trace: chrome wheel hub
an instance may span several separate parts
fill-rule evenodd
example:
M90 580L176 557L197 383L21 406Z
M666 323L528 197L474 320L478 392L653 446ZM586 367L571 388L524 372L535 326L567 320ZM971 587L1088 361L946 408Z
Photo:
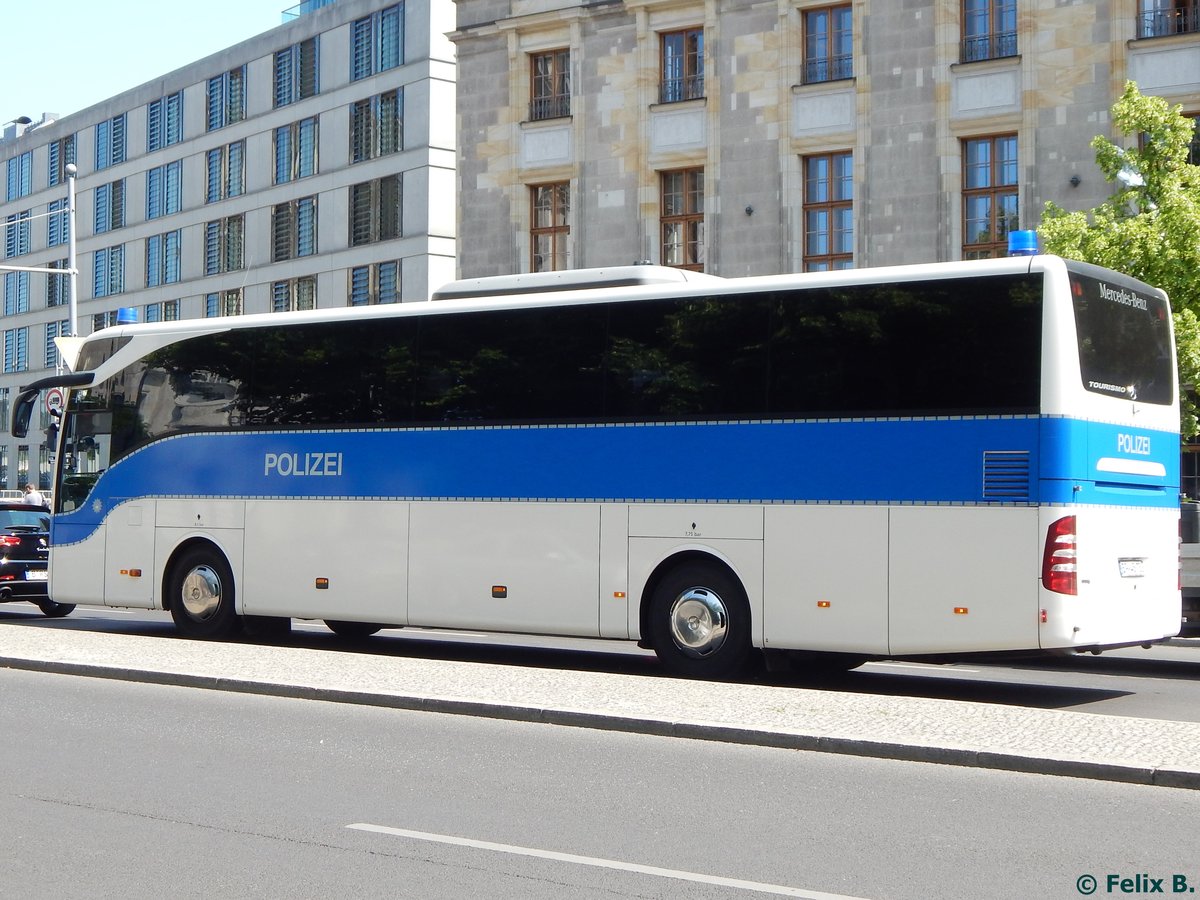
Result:
M220 608L222 596L220 579L212 568L202 565L192 569L184 579L180 599L189 616L201 622L209 618Z
M675 643L686 655L699 658L711 655L723 645L728 633L728 610L722 598L710 589L694 587L686 590L677 597L670 608L670 631Z

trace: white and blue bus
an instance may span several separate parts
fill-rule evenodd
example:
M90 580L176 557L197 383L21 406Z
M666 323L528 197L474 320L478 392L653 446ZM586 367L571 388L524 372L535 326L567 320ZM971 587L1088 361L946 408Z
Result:
M440 302L113 326L84 339L71 372L29 385L15 407L14 432L23 433L39 389L66 388L53 487L51 594L56 602L170 610L180 632L191 637L226 637L245 624L323 618L336 633L361 636L386 627L432 627L638 640L678 674L725 677L756 658L848 664L879 657L944 657L987 652L1093 651L1160 640L1178 632L1179 417L1171 318L1165 294L1121 274L1048 256L739 279L665 274L650 268L612 272L612 285L592 272L456 283Z

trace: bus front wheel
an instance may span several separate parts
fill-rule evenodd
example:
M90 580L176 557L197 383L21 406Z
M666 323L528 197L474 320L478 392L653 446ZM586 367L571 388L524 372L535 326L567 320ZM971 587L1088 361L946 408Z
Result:
M235 598L232 572L223 554L211 547L198 546L190 549L181 556L172 568L167 591L173 620L178 630L186 637L203 638L224 638L232 635L238 630L239 620L235 612Z
M51 618L55 618L67 616L76 609L76 604L59 603L47 598L36 602L36 604L44 616Z
M752 655L749 604L740 582L725 567L709 562L692 562L681 566L668 573L653 592L649 614L649 630L650 642L663 665L673 673L690 677L723 678L736 676L748 668Z

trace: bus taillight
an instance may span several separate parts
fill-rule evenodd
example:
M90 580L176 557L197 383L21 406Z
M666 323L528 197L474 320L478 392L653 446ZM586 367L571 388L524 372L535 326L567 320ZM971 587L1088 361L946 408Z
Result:
M1042 583L1046 589L1059 593L1073 595L1077 595L1076 534L1076 516L1072 515L1060 519L1051 524L1047 533L1042 568Z

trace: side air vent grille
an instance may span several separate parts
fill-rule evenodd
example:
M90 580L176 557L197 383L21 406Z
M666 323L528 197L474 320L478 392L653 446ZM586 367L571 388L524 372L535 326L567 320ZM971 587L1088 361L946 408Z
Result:
M1030 500L1030 455L1028 451L985 451L983 462L983 496L985 500L1017 502Z

